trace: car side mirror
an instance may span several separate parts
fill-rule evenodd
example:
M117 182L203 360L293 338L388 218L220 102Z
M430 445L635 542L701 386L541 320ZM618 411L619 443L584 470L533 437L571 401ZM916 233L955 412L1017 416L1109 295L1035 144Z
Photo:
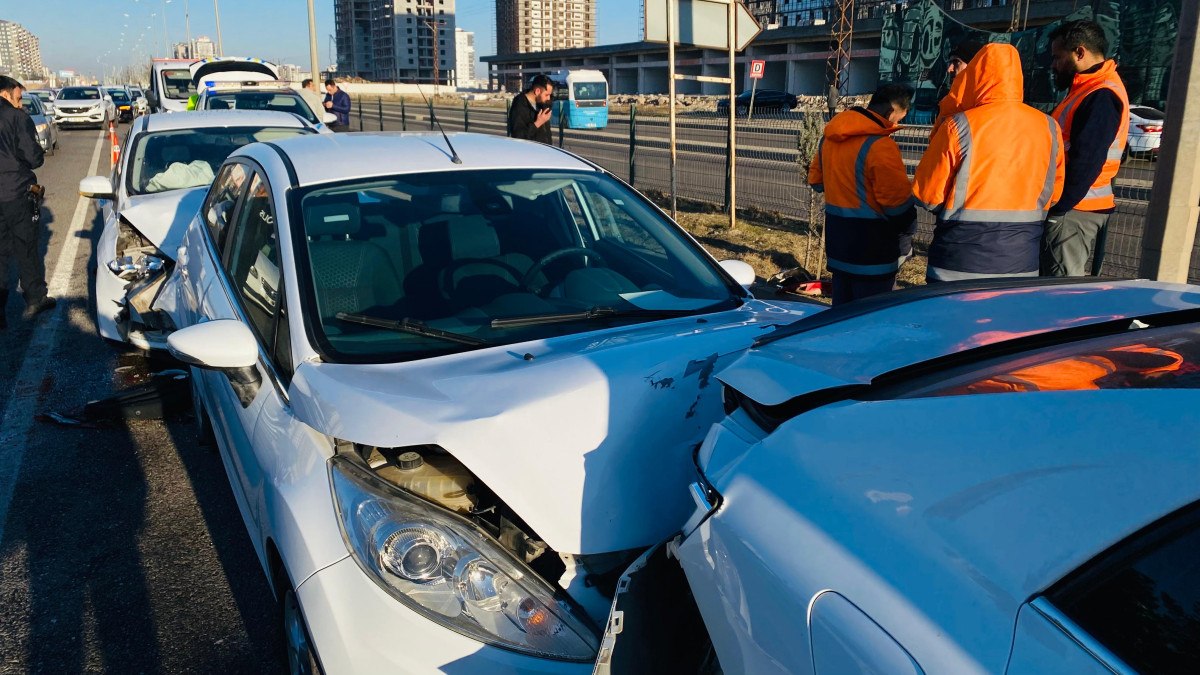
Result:
M94 175L82 179L79 184L79 193L84 197L94 199L100 199L115 200L115 192L111 180L105 176Z
M338 119L336 114L325 112L323 115L323 122L326 124L332 124L337 123Z
M150 106L158 107L159 103L158 97L156 93L152 91L146 93L145 97Z
M259 348L255 336L244 323L231 319L218 319L180 329L167 336L168 352L175 358L185 363L202 368L219 370L251 368L258 362Z
M749 288L755 281L756 275L753 267L744 261L729 259L718 262L719 264L737 283L745 288Z

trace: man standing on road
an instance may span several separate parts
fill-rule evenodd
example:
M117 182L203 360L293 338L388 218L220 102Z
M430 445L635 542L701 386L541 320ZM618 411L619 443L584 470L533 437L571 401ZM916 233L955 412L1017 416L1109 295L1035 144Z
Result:
M551 99L553 91L553 82L545 75L539 74L532 79L529 87L514 97L509 113L508 126L508 135L514 138L537 141L549 145L553 144L550 122L551 114Z
M0 329L7 326L4 310L7 304L10 263L15 259L26 304L25 318L29 319L56 306L55 299L47 296L44 262L39 252L41 186L37 185L34 170L42 165L44 157L32 119L21 107L22 84L10 77L0 75L0 148Z
M929 252L927 280L931 282L1005 276L1038 276L1043 223L1049 208L1058 200L1063 188L1064 162L1061 131L1054 119L1023 103L1023 76L1019 54L1011 44L993 43L984 46L955 79L951 92L961 111L950 116L934 133L915 173L914 196L938 218Z
M338 87L332 78L325 81L326 96L323 103L323 108L337 115L337 122L329 126L336 132L342 132L349 131L351 104L350 96Z
M832 274L832 301L834 305L892 290L898 269L911 253L911 239L915 230L916 216L911 189L898 144L889 136L900 128L897 124L907 113L913 94L912 87L900 84L883 84L877 90L866 108L856 107L838 114L826 125L821 145L809 168L808 183L825 194L827 264Z
M311 109L314 114L321 121L326 110L324 104L324 98L317 90L314 82L312 78L307 78L302 81L300 92L301 96Z
M1113 60L1106 59L1108 43L1101 26L1093 21L1079 20L1063 24L1051 33L1052 66L1057 87L1071 90L1052 114L1060 125L1066 142L1066 173L1062 197L1050 212L1046 222L1042 248L1041 273L1050 276L1083 276L1088 259L1115 206L1112 182L1118 171L1127 141L1130 105L1126 91ZM1097 251L1092 270L1098 273L1104 251Z

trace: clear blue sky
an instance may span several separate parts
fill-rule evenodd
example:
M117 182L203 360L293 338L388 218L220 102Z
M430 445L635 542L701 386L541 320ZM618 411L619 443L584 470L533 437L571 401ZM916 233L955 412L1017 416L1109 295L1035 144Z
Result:
M93 0L4 0L0 18L18 22L39 37L44 63L55 70L73 69L83 73L99 74L102 62L110 68L145 63L147 55L163 56L164 28L171 44L185 41L184 0ZM224 0L220 2L222 37L226 55L254 56L273 61L306 66L309 62L306 0ZM638 39L639 0L597 0L599 45L631 41ZM494 54L494 0L456 0L458 26L475 32L478 55ZM334 33L333 0L315 0L320 60L322 68L331 62L329 35ZM188 0L191 36L207 35L216 41L214 6L210 0Z

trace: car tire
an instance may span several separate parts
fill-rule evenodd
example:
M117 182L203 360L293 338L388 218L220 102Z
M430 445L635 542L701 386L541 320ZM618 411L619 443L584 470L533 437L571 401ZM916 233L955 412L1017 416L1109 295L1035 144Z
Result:
M748 108L745 106L737 106L735 113L738 116L745 116L748 112Z
M288 662L288 672L294 675L322 675L323 671L317 658L307 626L294 591L289 587L283 595L281 611L281 619Z

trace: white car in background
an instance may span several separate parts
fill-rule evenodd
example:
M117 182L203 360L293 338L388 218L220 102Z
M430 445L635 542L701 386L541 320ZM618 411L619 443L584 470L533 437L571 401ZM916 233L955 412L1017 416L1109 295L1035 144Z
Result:
M175 250L189 221L195 215L216 170L230 153L245 144L315 133L315 129L296 116L284 113L215 111L185 115L158 114L135 117L125 137L119 163L111 176L91 176L81 181L79 191L85 196L103 200L103 228L96 250L95 315L100 336L146 349L163 348L170 323L164 323L161 311L174 297L160 294L162 285L175 265Z
M216 82L201 89L196 105L196 110L273 110L295 114L303 118L323 133L333 133L327 125L337 121L336 115L325 110L313 110L301 94L284 82L267 81L258 83Z
M618 576L633 558L677 528L693 507L685 488L694 478L693 451L722 410L714 373L773 327L824 309L820 304L757 301L746 291L754 271L742 261L718 262L647 199L595 165L549 145L475 134L329 134L248 145L227 159L175 255L180 262L172 278L176 331L167 337L171 354L191 364L199 421L213 432L253 545L282 606L292 672L591 673Z
M118 115L115 104L103 87L93 86L73 86L62 88L56 100L56 118L60 127L89 126L99 129L116 120Z
M53 90L47 89L30 90L26 93L37 96L41 101L46 114L52 117L55 117L55 103L57 96Z
M1165 114L1158 110L1150 107L1134 105L1130 109L1128 140L1125 153L1126 157L1133 156L1156 156L1161 143Z

